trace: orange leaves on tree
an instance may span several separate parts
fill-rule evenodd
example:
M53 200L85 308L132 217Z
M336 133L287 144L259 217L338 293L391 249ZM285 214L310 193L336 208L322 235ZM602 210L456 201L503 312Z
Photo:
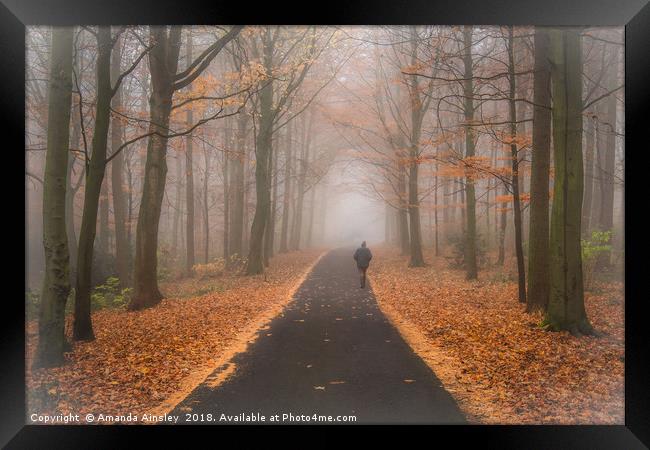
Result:
M514 201L514 197L511 193L510 195L497 195L495 198L495 203L513 203ZM521 202L525 203L530 202L530 193L520 193L519 197Z

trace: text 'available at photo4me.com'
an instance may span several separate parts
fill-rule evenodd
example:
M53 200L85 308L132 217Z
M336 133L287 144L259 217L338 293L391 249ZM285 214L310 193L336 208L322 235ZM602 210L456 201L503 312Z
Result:
M285 412L280 412L273 414L264 414L257 412L242 413L238 414L213 413L155 414L108 414L100 413L52 415L32 413L29 417L31 424L46 424L50 425L57 424L90 424L94 423L121 424L192 424L245 423L351 423L357 422L357 415L327 415L315 413L309 414L301 414Z

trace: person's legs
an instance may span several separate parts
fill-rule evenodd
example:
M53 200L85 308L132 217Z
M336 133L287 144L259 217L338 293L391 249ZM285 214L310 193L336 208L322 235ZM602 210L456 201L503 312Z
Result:
M359 267L358 270L359 270L360 278L360 288L364 288L365 286L366 276L366 272L367 268Z

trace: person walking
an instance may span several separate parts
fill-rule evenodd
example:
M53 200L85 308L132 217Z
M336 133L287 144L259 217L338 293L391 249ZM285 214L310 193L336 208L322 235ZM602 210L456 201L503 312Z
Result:
M372 254L370 250L367 246L366 241L362 241L361 247L357 248L353 256L354 260L356 261L360 276L360 288L364 288L366 279L366 272L369 266L370 261L372 258Z

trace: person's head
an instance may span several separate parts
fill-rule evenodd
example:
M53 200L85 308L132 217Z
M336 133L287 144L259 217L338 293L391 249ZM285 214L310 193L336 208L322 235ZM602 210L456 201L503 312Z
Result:
M366 247L366 241L363 241L361 245L361 247Z

